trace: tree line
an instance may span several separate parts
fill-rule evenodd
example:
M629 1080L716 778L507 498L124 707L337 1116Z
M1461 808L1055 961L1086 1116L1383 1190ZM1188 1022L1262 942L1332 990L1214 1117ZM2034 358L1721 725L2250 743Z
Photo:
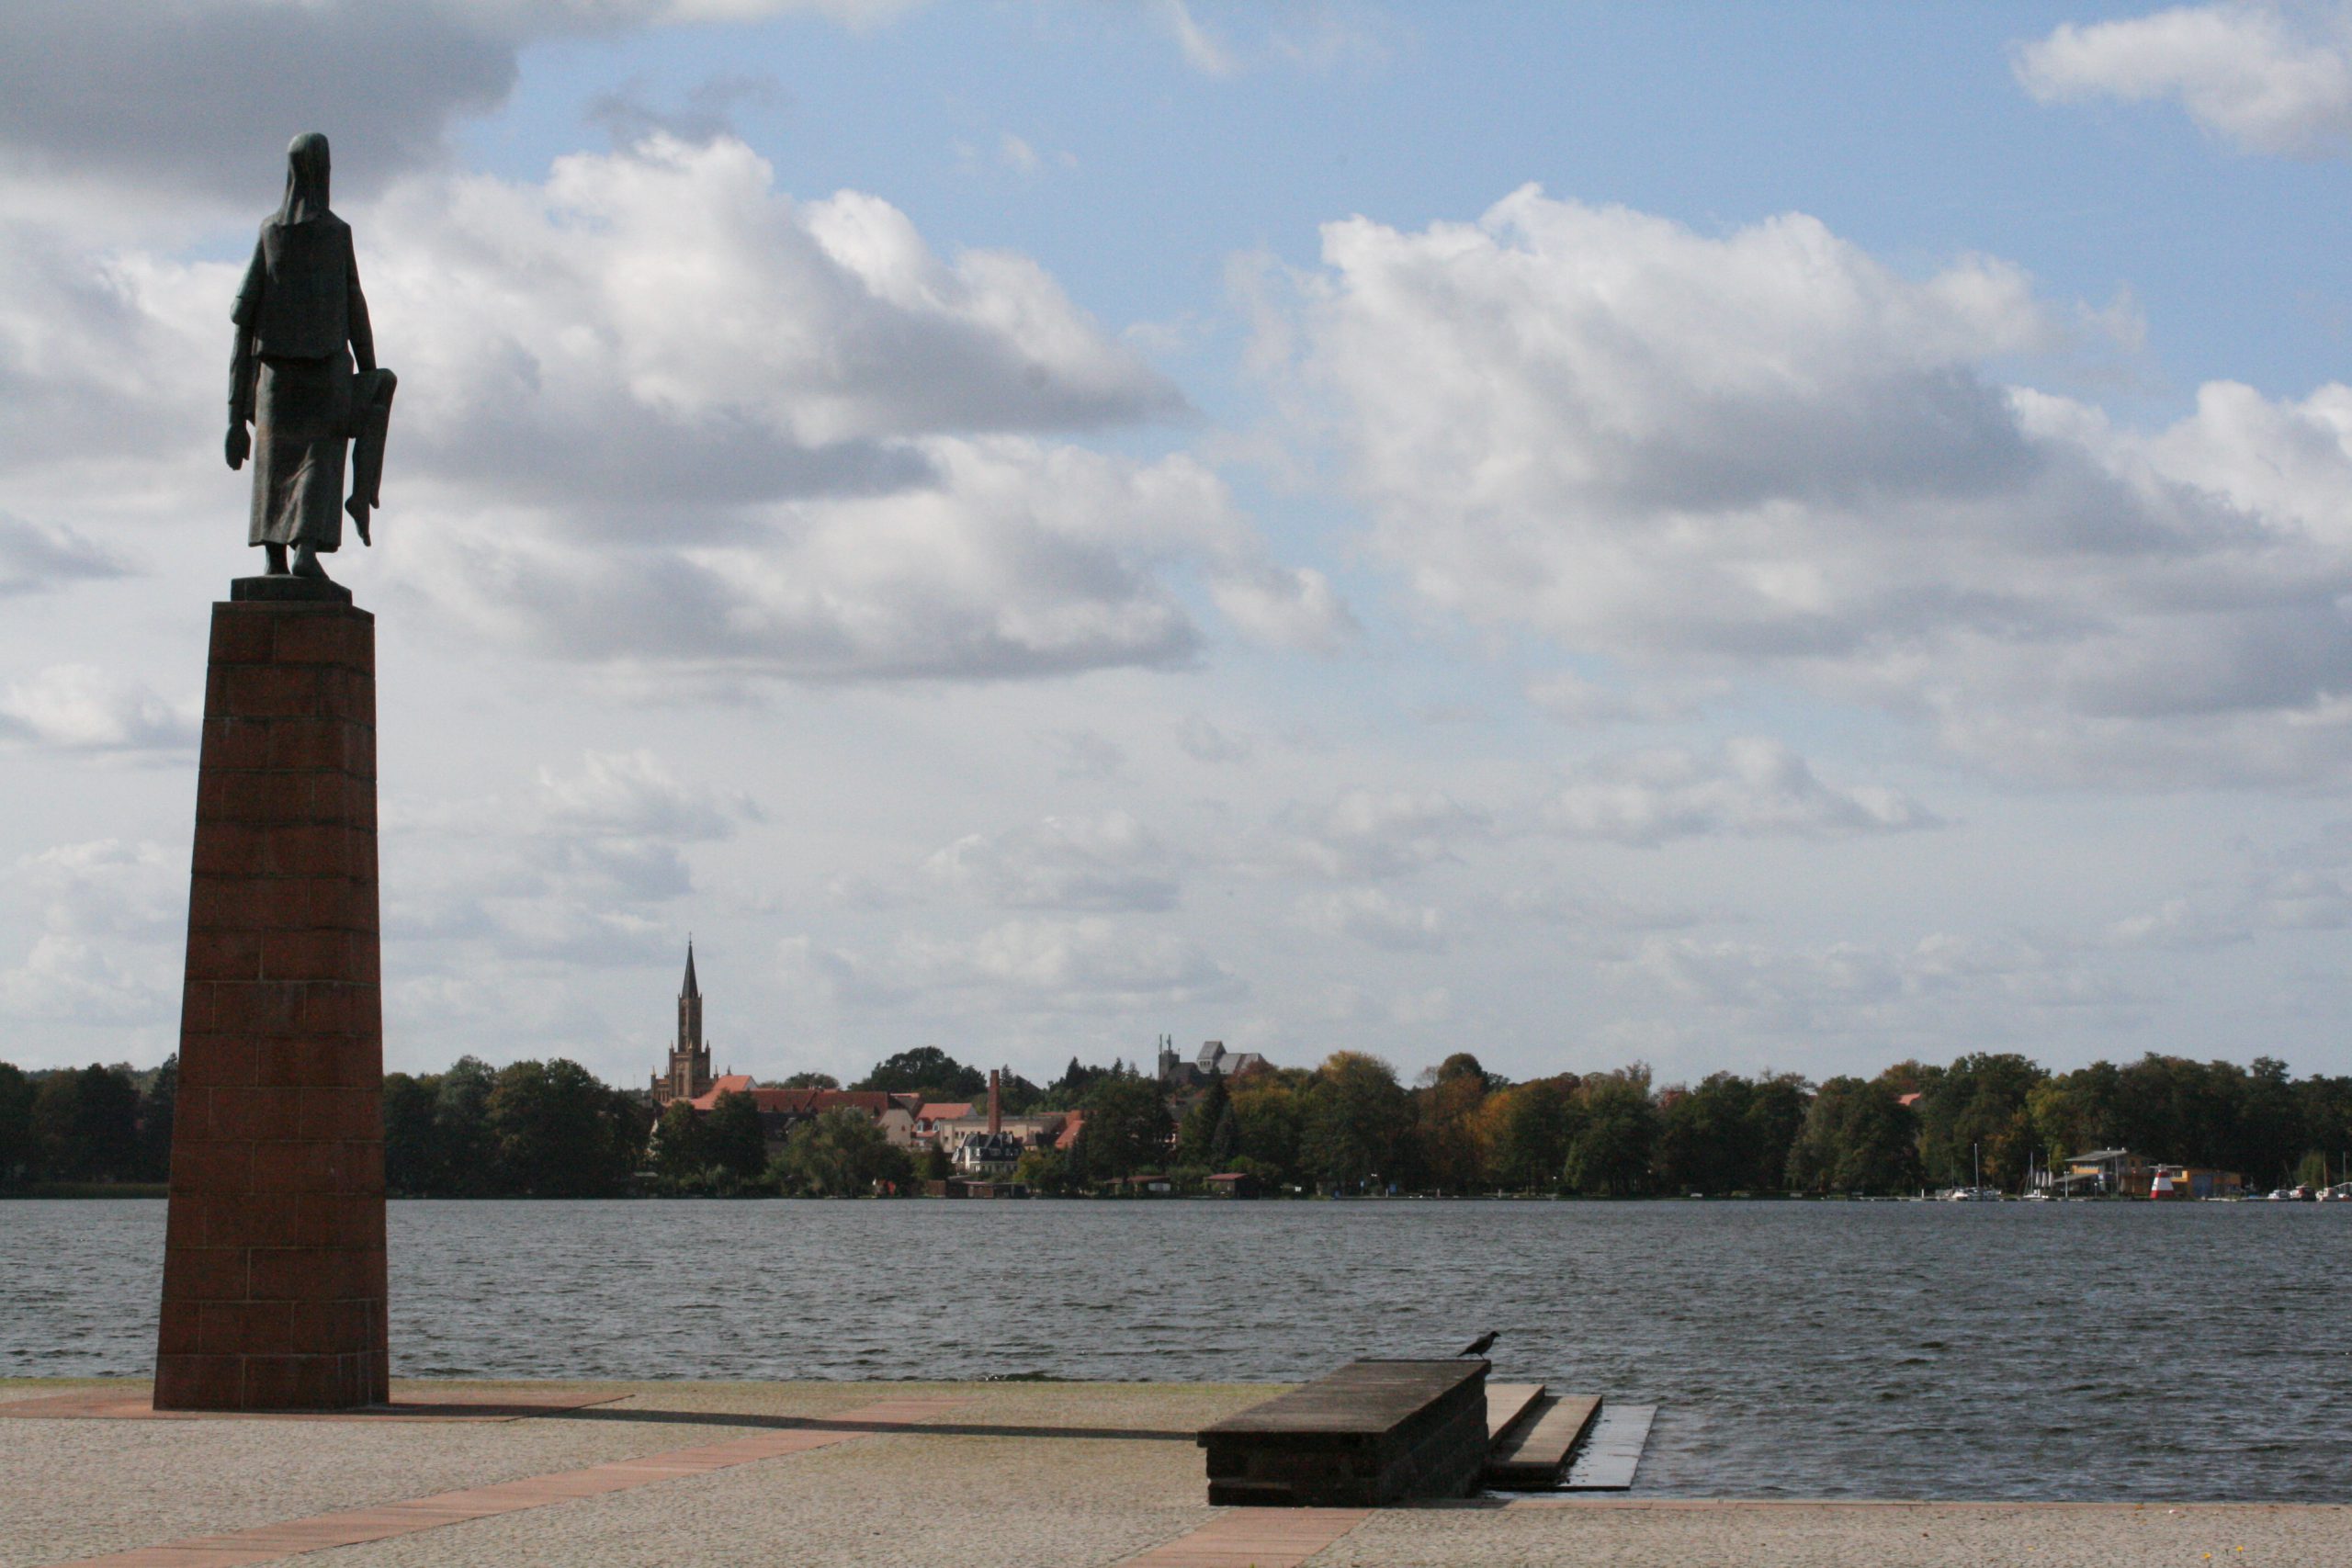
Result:
M157 1068L139 1070L123 1064L28 1072L0 1061L0 1188L45 1183L155 1183L166 1179L176 1089L176 1058Z
M1246 1172L1272 1191L1635 1195L1657 1193L1895 1193L1973 1180L2018 1190L2030 1168L2098 1147L2122 1147L2171 1163L2234 1169L2257 1187L2316 1182L2352 1152L2352 1077L2295 1077L2267 1056L2246 1066L2157 1055L2054 1074L2018 1054L1975 1054L1941 1066L1905 1060L1871 1077L1725 1073L1660 1088L1643 1066L1512 1082L1458 1052L1408 1084L1381 1058L1342 1050L1314 1068L1268 1068L1174 1096L1136 1066L1078 1062L1044 1086L1007 1073L1001 1089L1008 1115L1054 1110L1083 1112L1073 1147L1027 1151L1015 1178L1046 1193L1092 1193L1146 1173L1193 1189L1211 1172ZM440 1074L387 1074L384 1099L386 1184L396 1196L604 1197L631 1192L844 1194L901 1190L946 1173L944 1156L896 1148L863 1113L839 1111L801 1122L772 1150L748 1097L722 1096L707 1114L675 1102L660 1117L641 1092L608 1087L575 1061L532 1059L496 1068L469 1055ZM0 1184L160 1182L167 1172L176 1062L140 1072L120 1065L28 1073L0 1062ZM852 1087L978 1100L987 1075L930 1046L888 1057ZM795 1086L838 1088L825 1074L800 1074Z

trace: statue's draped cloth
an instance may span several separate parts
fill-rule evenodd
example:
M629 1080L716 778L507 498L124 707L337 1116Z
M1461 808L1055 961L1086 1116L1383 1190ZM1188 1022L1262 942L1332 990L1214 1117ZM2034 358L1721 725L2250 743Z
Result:
M289 545L307 541L320 553L336 550L342 536L345 442L356 438L357 494L373 504L389 412L391 378L372 368L355 372L352 348L372 367L372 337L349 227L326 209L322 167L311 191L298 153L282 209L264 224L232 313L243 345L232 383L232 418L241 412L254 422L254 468L248 544ZM250 407L235 409L239 398L250 398Z

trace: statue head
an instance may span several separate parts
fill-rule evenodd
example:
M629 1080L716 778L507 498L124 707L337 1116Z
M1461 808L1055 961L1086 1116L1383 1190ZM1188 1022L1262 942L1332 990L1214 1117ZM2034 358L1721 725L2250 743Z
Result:
M276 219L279 223L299 223L325 214L329 209L330 157L327 138L322 133L305 132L294 138L288 148L288 172L286 191Z

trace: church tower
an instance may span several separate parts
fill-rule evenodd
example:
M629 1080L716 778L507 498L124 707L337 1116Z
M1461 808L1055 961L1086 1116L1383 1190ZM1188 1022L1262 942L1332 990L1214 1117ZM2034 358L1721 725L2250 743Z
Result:
M678 1013L677 1036L671 1052L668 1074L655 1077L652 1093L656 1104L666 1104L673 1099L699 1097L712 1088L709 1050L703 1034L703 999L697 985L692 943L690 939L682 988L677 999Z

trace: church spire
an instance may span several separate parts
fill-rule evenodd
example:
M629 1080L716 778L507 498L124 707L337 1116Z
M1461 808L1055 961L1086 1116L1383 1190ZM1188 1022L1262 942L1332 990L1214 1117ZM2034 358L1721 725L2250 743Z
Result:
M696 980L691 936L689 942L681 999L700 999L700 995Z

